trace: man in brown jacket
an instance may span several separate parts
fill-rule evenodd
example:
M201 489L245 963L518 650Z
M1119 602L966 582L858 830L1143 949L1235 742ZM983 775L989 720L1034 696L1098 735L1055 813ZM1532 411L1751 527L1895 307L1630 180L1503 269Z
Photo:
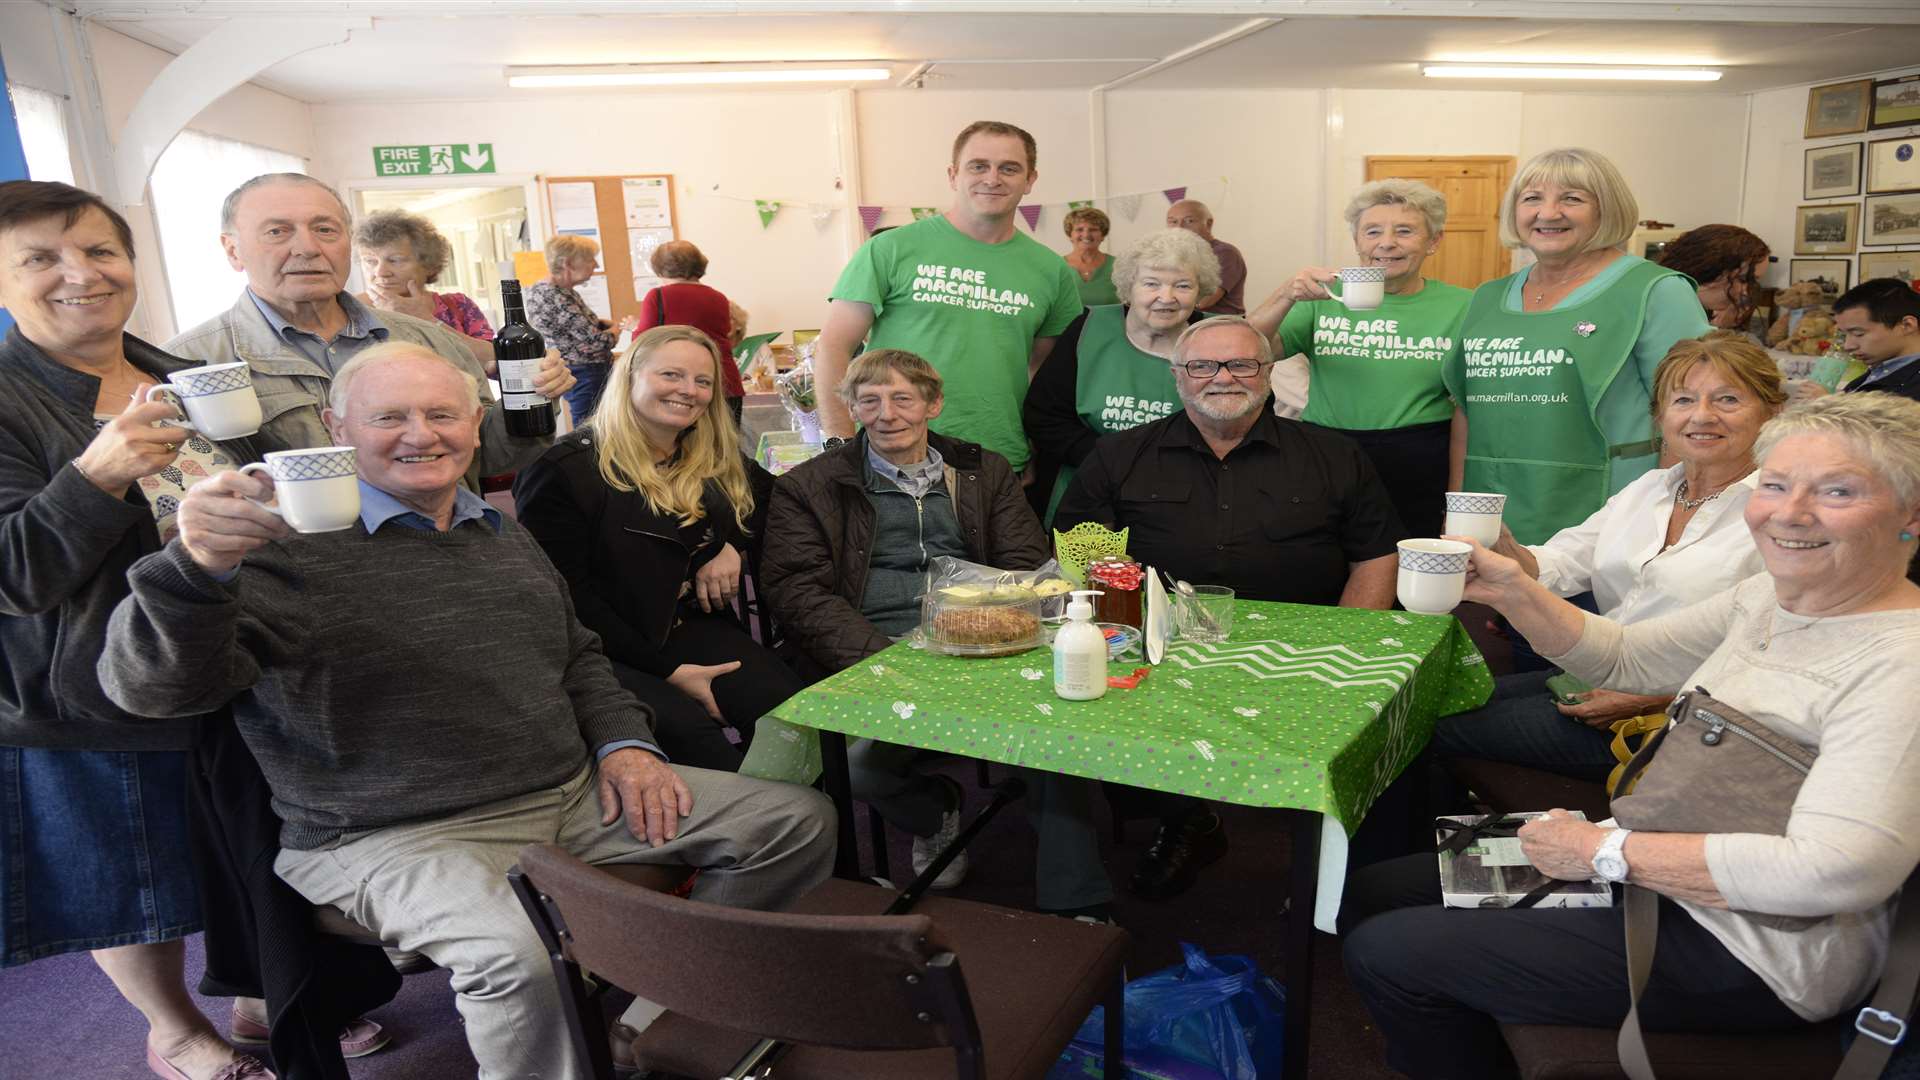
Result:
M930 434L928 426L944 406L940 376L923 358L903 350L880 348L853 361L837 391L861 426L861 435L778 478L770 505L761 573L774 613L803 653L803 675L818 679L863 660L916 629L929 563L943 554L1003 569L1034 569L1049 558L1048 543L1007 460L977 445ZM1112 894L1092 823L1092 786L1082 779L1039 773L1029 785L1029 804L1039 837L1037 888L1040 909L1105 918ZM914 834L913 869L919 874L957 834L962 792L955 780L920 769L925 751L860 739L848 749L855 796L876 806L886 820ZM934 882L937 889L957 885L967 870L963 851Z

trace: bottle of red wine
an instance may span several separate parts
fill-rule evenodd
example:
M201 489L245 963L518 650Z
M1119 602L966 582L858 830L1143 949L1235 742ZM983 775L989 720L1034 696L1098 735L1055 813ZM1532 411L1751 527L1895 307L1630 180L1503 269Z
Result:
M556 431L556 411L553 403L535 391L535 377L546 353L544 339L526 321L519 280L503 279L500 285L505 318L493 341L503 407L507 410L505 424L508 434L519 437L551 436Z

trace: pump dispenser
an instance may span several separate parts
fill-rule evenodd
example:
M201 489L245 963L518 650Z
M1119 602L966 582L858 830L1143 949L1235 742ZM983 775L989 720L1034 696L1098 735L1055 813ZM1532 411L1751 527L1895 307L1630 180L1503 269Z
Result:
M1066 612L1067 621L1057 633L1053 644L1054 658L1054 688L1057 696L1069 700L1092 700L1103 696L1107 689L1107 648L1104 634L1091 620L1093 608L1090 598L1102 594L1093 590L1074 591Z

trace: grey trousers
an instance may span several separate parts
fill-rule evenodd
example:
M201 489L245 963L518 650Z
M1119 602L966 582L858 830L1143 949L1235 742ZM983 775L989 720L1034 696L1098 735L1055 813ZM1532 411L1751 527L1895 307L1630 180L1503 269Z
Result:
M398 947L421 952L452 973L452 984L481 1080L565 1080L585 1074L585 1064L574 1060L549 959L505 877L524 845L556 843L588 863L672 864L701 868L692 896L699 901L758 909L781 909L830 875L835 851L834 813L830 801L811 789L693 768L675 768L694 795L694 807L675 839L655 848L629 834L623 820L602 826L596 769L589 765L564 784L435 820L375 830L325 849L280 852L275 872L313 903L332 905Z
M1019 772L1027 784L1026 805L1038 837L1035 874L1037 908L1052 911L1069 910L1111 902L1115 892L1100 856L1094 817L1095 790L1092 780L1023 768ZM943 784L919 770L922 763L936 752L862 738L851 743L848 752L852 797L873 805L887 822L923 838L937 831L946 806Z

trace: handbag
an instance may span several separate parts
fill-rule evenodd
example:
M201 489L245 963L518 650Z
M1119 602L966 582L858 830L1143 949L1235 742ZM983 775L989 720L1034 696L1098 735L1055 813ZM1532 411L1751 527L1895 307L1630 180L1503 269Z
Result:
M1651 733L1610 783L1610 789L1627 793L1615 795L1610 806L1620 827L1651 832L1784 834L1796 797L1817 755L1697 688L1679 695L1667 710L1668 726ZM1874 1076L1903 1035L1920 975L1920 902L1899 907L1887 969L1873 1001L1860 1014L1855 1026L1866 1036L1849 1049L1838 1076L1863 1079ZM1640 999L1649 979L1657 936L1658 895L1642 887L1626 885L1624 921L1631 1005L1616 1042L1621 1065L1632 1080L1655 1080L1639 1020ZM1747 917L1773 928L1800 932L1824 919L1745 913ZM1908 885L1920 879L1919 869Z
M1633 780L1622 780L1625 769L1640 749L1645 747L1649 739L1666 729L1670 718L1663 712L1630 717L1613 723L1609 728L1613 736L1610 748L1617 762L1607 778L1606 789L1610 798L1627 794L1632 790ZM1638 745L1630 744L1631 739L1640 739Z

